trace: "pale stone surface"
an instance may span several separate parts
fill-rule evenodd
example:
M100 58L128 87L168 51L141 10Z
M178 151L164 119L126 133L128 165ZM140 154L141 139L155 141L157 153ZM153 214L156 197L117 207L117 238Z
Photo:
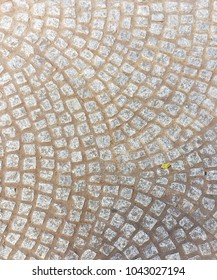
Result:
M169 0L164 1L98 0L39 0L3 0L0 4L0 227L0 259L155 259L217 259L217 186L216 127L217 84L216 67L217 49L216 24L217 1ZM161 169L161 165L168 162L172 165L167 169Z

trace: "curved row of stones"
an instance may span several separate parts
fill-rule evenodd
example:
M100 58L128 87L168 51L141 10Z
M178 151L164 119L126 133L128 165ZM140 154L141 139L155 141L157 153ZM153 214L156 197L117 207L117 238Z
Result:
M217 223L216 198L217 194L216 117L217 80L215 73L217 64L217 1L201 0L194 1L92 0L14 0L1 2L0 7L0 177L0 259L217 259ZM171 167L165 170L159 167L166 162L171 162Z

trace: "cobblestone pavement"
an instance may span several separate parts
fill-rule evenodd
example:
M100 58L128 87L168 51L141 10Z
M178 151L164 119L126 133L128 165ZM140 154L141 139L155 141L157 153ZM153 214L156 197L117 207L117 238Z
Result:
M217 259L217 141L216 109L217 89L217 1L211 0L159 0L16 0L4 1L0 2L0 177L0 259ZM160 166L166 163L172 164L164 169Z

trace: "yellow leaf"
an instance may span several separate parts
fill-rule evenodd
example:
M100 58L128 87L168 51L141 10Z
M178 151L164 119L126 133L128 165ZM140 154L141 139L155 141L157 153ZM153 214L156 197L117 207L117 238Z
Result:
M164 169L168 169L171 165L171 163L167 162L169 163L165 163L161 165L161 168Z

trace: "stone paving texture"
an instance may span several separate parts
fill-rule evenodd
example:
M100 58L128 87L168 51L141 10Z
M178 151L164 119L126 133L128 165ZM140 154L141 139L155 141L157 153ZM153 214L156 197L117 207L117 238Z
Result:
M0 259L201 259L217 259L217 126L216 122L217 76L217 1L211 0L70 0L2 0L0 4L0 201ZM170 163L170 167L162 169L161 164Z

